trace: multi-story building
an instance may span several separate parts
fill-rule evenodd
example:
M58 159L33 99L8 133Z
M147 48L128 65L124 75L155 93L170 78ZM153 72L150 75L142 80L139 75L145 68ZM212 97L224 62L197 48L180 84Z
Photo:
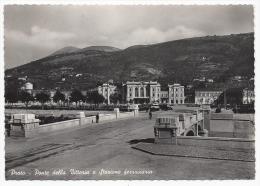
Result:
M175 84L171 85L168 85L168 103L171 104L184 104L185 97L184 92L184 86L182 86L179 84Z
M243 96L242 100L243 104L247 104L254 103L255 101L255 97L254 90L252 89L246 88L244 89L243 90Z
M215 100L217 100L219 96L220 96L223 91L221 90L214 90L207 89L203 90L196 90L195 93L195 104L204 105L208 105L212 104Z
M123 85L124 89L124 93L123 96L125 97L125 101L127 102L142 103L152 103L156 102L159 103L180 104L184 104L184 97L185 99L184 92L184 87L179 84L168 85L167 89L169 90L165 91L161 91L161 85L157 81L141 82L128 81Z
M141 82L127 81L124 85L123 83L124 94L123 92L124 100L127 102L141 103L146 102L146 103L151 102L149 103L156 102L160 102L160 96L161 86L157 81Z
M107 83L105 83L103 84L97 88L99 94L100 94L107 100L107 104L110 104L110 95L114 94L116 91L117 87L114 85Z

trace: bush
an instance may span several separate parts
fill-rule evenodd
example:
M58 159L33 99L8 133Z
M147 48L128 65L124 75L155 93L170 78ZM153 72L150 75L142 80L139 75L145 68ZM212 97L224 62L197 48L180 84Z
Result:
M221 112L221 108L217 108L215 112L216 113L220 113Z

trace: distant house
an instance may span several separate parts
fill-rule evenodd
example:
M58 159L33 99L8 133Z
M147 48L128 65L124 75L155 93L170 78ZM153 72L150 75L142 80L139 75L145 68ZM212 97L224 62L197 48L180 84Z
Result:
M209 83L213 83L215 81L212 79L207 79L208 84Z
M242 76L234 76L232 79L235 81L241 81L242 80Z
M243 90L243 96L242 100L243 104L247 104L254 103L255 101L255 97L254 90L252 89L246 88L244 89Z
M79 77L83 75L82 74L76 74L75 77Z
M27 76L23 76L25 77L18 77L18 80L22 81L26 81L27 80Z
M29 93L32 93L33 89L33 84L29 82L26 82L21 88L21 90L23 90Z
M204 89L202 90L195 90L195 104L204 105L208 105L212 104L215 100L217 100L219 96L220 96L223 91L221 90L216 90Z
M206 80L206 78L204 77L202 77L198 80L201 82L205 82Z
M190 89L194 87L192 86L194 85L190 84L185 87L188 89Z

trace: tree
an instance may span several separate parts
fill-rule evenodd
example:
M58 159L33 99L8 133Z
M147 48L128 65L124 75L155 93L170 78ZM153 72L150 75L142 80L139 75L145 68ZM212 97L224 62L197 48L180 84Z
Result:
M53 95L53 100L56 104L57 103L61 101L64 102L65 100L65 95L58 90L57 90L54 96Z
M4 82L6 83L5 86L5 102L8 102L14 104L12 103L17 103L18 101L18 82L15 81L11 83Z
M117 104L117 103L122 101L122 96L120 94L116 93L112 94L110 96L110 101L115 104Z
M44 103L48 102L49 100L50 102L50 95L46 93L42 92L41 92L37 94L36 94L35 98L36 96L36 100L38 100L42 105L42 110L43 108Z
M5 102L7 102L12 103L12 104L17 102L18 100L18 95L16 91L6 90L5 95Z
M229 104L234 107L236 105L241 105L242 103L243 93L242 88L230 88L226 90L226 98L227 104ZM222 93L214 102L216 105L221 104L225 105L224 104L224 93Z
M76 104L76 108L78 103L80 101L84 101L85 99L86 98L82 95L81 91L80 91L76 89L74 90L73 90L70 97L70 101L77 103Z
M105 98L96 91L92 92L89 92L87 96L87 101L91 103L94 103L95 105L98 104L103 103L105 99Z
M27 109L29 102L34 100L33 96L29 93L25 91L21 91L18 95L18 100L24 103L25 103L26 109Z

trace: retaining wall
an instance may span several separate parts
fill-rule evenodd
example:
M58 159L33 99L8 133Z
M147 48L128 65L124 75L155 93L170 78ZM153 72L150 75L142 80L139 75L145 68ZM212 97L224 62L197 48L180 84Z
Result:
M84 117L80 118L80 125L85 125L89 124L96 123L96 116L92 116L88 117Z
M100 123L102 121L115 120L116 118L116 114L101 114L100 113L99 118Z
M178 136L177 139L177 144L180 145L197 146L222 149L224 148L227 149L227 148L244 149L254 149L255 145L255 140L246 139L242 138L235 138L215 137L207 137L189 136Z
M39 133L43 133L50 132L54 131L61 130L69 128L76 127L80 125L80 119L72 119L74 120L70 120L58 122L44 125L40 125L38 129L37 128L38 132Z
M255 129L254 124L252 121L248 120L235 119L233 114L217 114L213 113L215 114L211 114L211 118L209 128L209 136L214 137L220 137L239 138L243 138L254 139L255 135L254 133Z
M119 119L124 118L134 117L134 115L135 117L134 112L125 112L123 113L119 113L118 116Z
M39 125L37 121L37 126L32 123L30 123L20 124L19 126L11 125L12 129L10 132L10 136L32 137L42 133L49 133L55 131L62 130L70 128L77 127L85 125L98 124L97 122L96 124L96 116L83 117L86 115L81 113L79 114L78 115L79 119L75 119L58 122L43 125ZM135 117L135 116L134 112L127 112L125 113L121 113L103 114L99 114L99 122L108 121L112 121L118 119L122 119L126 118Z

